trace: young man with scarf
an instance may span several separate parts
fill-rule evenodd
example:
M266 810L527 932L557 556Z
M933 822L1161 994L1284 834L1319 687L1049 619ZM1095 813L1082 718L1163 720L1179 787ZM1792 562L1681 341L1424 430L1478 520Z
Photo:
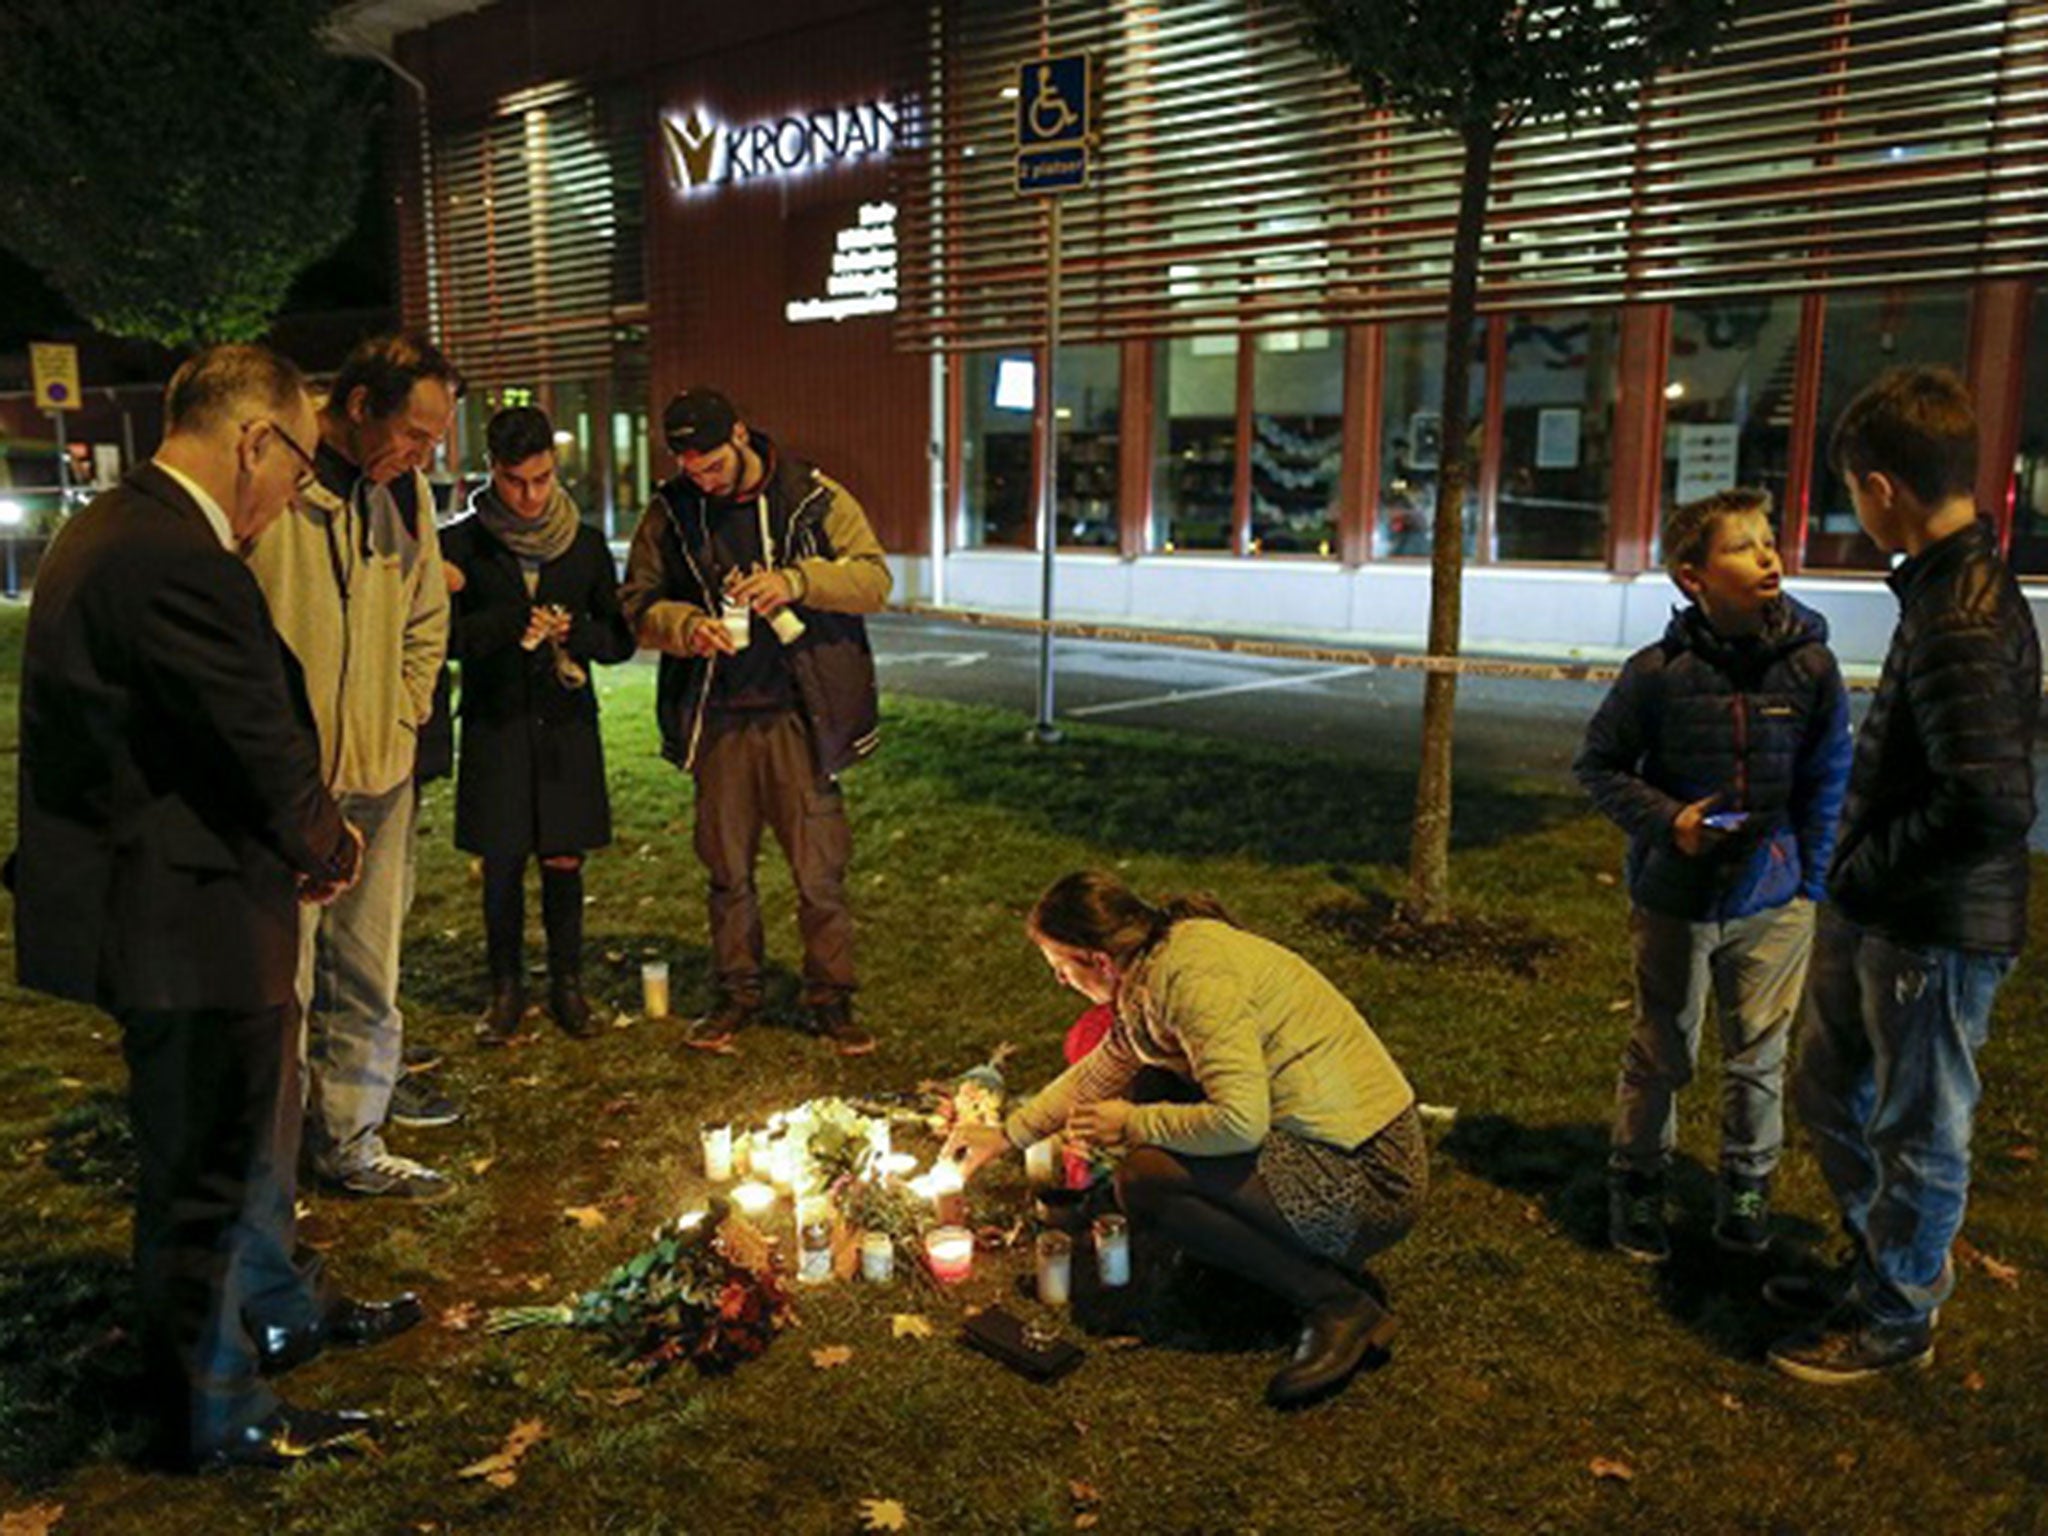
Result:
M695 848L706 866L717 998L685 1039L694 1048L729 1053L738 1030L759 1020L763 1007L763 935L753 871L764 827L773 831L791 866L805 951L802 984L806 1028L846 1056L872 1051L876 1041L854 1021L853 920L844 889L852 842L836 775L876 746L877 698L873 661L861 615L881 610L892 586L884 554L858 502L845 488L751 429L721 392L692 387L669 402L662 424L681 472L653 496L633 539L621 601L641 643L662 652L657 705L664 755L695 775Z
M462 572L451 619L450 655L462 668L455 842L484 861L483 905L492 992L476 1029L480 1044L503 1045L516 1033L525 1011L523 949L525 865L538 856L548 964L550 1012L563 1032L580 1039L595 1027L581 985L583 854L611 841L610 815L591 663L627 661L636 645L620 609L616 572L607 543L559 483L552 423L538 408L516 407L497 412L485 430L492 480L472 497L467 514L442 532L442 557Z

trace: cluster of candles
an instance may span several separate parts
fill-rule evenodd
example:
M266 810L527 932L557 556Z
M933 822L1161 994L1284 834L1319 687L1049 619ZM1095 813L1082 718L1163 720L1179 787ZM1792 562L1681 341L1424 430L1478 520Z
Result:
M710 1124L702 1128L701 1142L705 1175L713 1183L725 1183L745 1174L729 1193L739 1211L756 1219L771 1212L785 1193L794 1199L797 1239L797 1277L800 1283L820 1283L830 1278L832 1210L828 1199L817 1191L806 1128L778 1114L761 1131L737 1132L730 1124ZM965 1226L964 1180L957 1165L943 1160L905 1182L915 1194L931 1201L940 1224L927 1232L926 1257L934 1276L947 1284L966 1278L972 1268L973 1234ZM869 1120L867 1172L876 1177L903 1178L918 1166L914 1156L893 1151L888 1121ZM894 1241L886 1232L866 1232L859 1248L861 1278L872 1283L885 1283L894 1277Z
M701 1144L706 1178L720 1184L747 1175L730 1190L732 1202L745 1214L756 1219L773 1210L784 1193L793 1198L797 1246L797 1277L800 1283L821 1283L831 1277L832 1205L819 1190L809 1151L807 1127L777 1114L762 1131L736 1133L731 1124L709 1124L702 1128ZM941 1158L924 1172L904 1180L913 1193L932 1202L937 1224L925 1233L924 1254L931 1273L940 1283L955 1284L971 1276L975 1236L965 1224L964 1178L957 1164ZM1066 1233L1047 1229L1036 1240L1036 1289L1040 1301L1053 1306L1067 1305L1072 1295L1073 1241ZM1122 1215L1107 1213L1093 1221L1091 1232L1099 1284L1108 1289L1129 1284L1131 1269L1128 1228ZM892 1150L888 1121L869 1120L867 1171L873 1176L902 1178L917 1166L915 1157ZM894 1277L894 1241L885 1231L862 1235L859 1252L862 1279L883 1284ZM1057 1139L1046 1139L1026 1149L1026 1178L1036 1189L1054 1186L1059 1162Z

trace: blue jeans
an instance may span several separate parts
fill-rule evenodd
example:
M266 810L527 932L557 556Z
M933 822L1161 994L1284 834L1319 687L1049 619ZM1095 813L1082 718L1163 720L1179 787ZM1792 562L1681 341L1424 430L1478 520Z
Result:
M382 1130L402 1060L402 1016L397 1004L402 930L411 892L411 848L416 792L409 779L382 795L345 794L338 798L342 813L365 837L360 881L328 906L303 908L298 991L305 1010L310 1093L305 1135L315 1165L326 1176L342 1176L383 1152Z
M1906 946L1851 922L1829 907L1818 923L1792 1095L1856 1251L1852 1296L1874 1323L1889 1327L1924 1324L1954 1287L1948 1256L1966 1208L1972 1121L1982 1087L1975 1060L1988 1035L1990 1009L2013 958L1936 946Z

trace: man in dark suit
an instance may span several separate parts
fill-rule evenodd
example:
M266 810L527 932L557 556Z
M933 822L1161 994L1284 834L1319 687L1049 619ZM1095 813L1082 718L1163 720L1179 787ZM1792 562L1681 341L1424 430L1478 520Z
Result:
M179 1466L276 1465L344 1445L369 1427L370 1417L286 1407L260 1379L258 1347L244 1318L253 1271L243 1253L260 1236L288 1249L301 1107L294 990L300 900L327 901L355 879L362 845L322 785L304 690L240 552L277 515L310 468L316 422L297 368L261 347L223 346L198 354L175 373L165 399L166 437L155 459L70 519L39 570L22 663L19 850L11 863L21 984L104 1008L121 1022L140 1165L135 1222L136 1281L164 1458Z

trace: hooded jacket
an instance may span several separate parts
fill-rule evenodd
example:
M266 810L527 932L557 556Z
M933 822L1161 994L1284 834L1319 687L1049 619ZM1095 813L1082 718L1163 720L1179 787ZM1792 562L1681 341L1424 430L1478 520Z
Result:
M2033 618L2011 574L1999 559L1990 525L1979 521L1906 560L1887 577L1902 609L1872 705L1858 739L1839 843L1828 879L1829 898L1850 919L1909 946L1937 945L1998 954L2016 954L2024 943L2029 869L2027 838L2035 812L2031 748L2041 695L2040 645Z
M881 610L893 584L886 560L858 501L842 486L811 466L779 454L763 433L751 437L769 470L758 499L768 518L776 568L790 572L797 592L791 608L804 624L804 634L785 649L801 709L808 722L819 775L834 775L874 750L878 739L878 696L872 654L861 615ZM695 624L716 621L721 603L708 500L685 475L663 484L642 515L630 548L620 603L641 644L661 651L656 707L664 757L692 770L719 657L690 655L687 647Z
M1760 634L1734 638L1719 636L1696 605L1675 610L1663 639L1633 655L1589 725L1573 771L1603 813L1630 835L1626 875L1632 899L1647 910L1689 921L1731 921L1801 898L1821 897L1850 760L1847 696L1821 614L1783 596L1768 608ZM1672 841L1671 824L1686 805L1718 794L1717 812L1745 812L1748 819L1712 851L1689 858Z

